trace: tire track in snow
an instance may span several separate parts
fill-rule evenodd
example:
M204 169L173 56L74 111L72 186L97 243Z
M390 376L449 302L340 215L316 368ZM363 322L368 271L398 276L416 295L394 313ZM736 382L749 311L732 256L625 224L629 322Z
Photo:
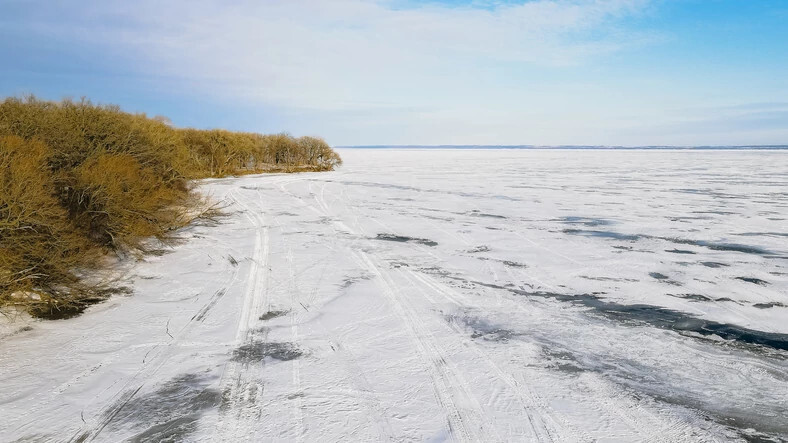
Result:
M688 423L673 418L666 422L665 418L644 407L643 403L633 399L624 391L614 390L600 381L591 385L587 385L588 389L599 394L587 398L596 406L597 410L606 412L608 417L615 417L621 422L626 423L629 429L642 440L656 434L670 441L678 441L688 438L691 430ZM478 344L471 341L501 379L520 392L526 403L537 409L534 416L548 434L559 441L594 441L591 436L575 427L561 414L556 413L539 394L528 389L526 385L520 383L495 363ZM482 312L488 307L481 305L461 292L439 282L430 275L407 269L401 271L433 288L450 302L459 307L472 309ZM514 270L508 267L503 267L512 281L519 281L514 272L529 280L555 291L559 289L543 282L521 268ZM526 313L530 312L518 302L507 303L507 308ZM440 261L438 256L428 248L417 245L425 253ZM615 398L617 404L626 404L622 407L615 407L606 399Z
M393 433L387 416L384 415L380 400L375 393L352 353L340 345L340 341L323 325L319 315L316 319L329 337L329 344L345 358L341 361L347 369L348 374L347 381L355 388L353 398L363 401L366 405L366 411L373 416L370 420L377 428L381 441L394 441ZM287 246L286 259L288 263L288 281L280 283L291 286L289 290L291 297L291 330L294 342L298 340L298 332L295 313L302 309L307 309L316 295L317 287L305 301L306 306L297 298L298 292L293 285L297 282L296 278L302 273L295 273L293 251L283 236L282 240ZM286 189L286 185L303 181L297 178L282 177L286 179L274 183L286 194L299 201L304 208L309 208L320 215L325 215L296 195ZM295 396L297 403L294 413L299 431L296 436L300 441L305 433L303 425L303 405L298 405L301 396ZM300 369L294 365L293 372L293 382L300 392ZM294 359L292 363L299 364L298 359ZM329 265L326 261L324 269ZM363 392L367 395L358 395ZM275 219L273 223L278 223Z
M93 425L87 423L71 437L70 441L94 441L99 435L148 382L154 379L154 375L166 364L168 355L167 351L180 342L183 337L187 335L191 326L202 321L216 302L226 291L235 279L237 271L231 278L226 286L214 293L209 302L205 305L165 344L157 344L146 354L141 367L135 374L128 378L125 384L114 395L104 402L104 406L97 415L103 418ZM58 394L64 391L79 379L95 372L103 364L99 364L80 374L65 386L58 387L53 393Z
M329 339L329 344L335 352L341 353L344 358L341 360L348 374L347 380L357 393L366 393L362 396L356 394L352 397L365 401L367 405L367 412L373 416L370 421L377 427L381 441L391 441L395 440L389 418L385 413L381 401L369 382L367 377L351 351L341 345L341 341L324 324L319 315L316 319ZM289 180L278 183L279 190L301 203L302 207L308 208L320 216L327 216L327 212L322 212L306 202L300 197L289 190L286 186L299 180ZM348 234L353 232L345 225L343 233ZM333 245L332 250L337 249Z
M92 424L84 419L84 409L81 415L85 424L68 440L84 442L95 440L100 434L141 390L166 363L169 355L168 351L178 344L190 331L196 324L202 322L236 280L239 272L236 266L227 280L191 318L172 336L168 331L169 340L165 343L155 344L145 355L140 367L132 376L128 377L122 387L117 390L115 394L103 402L103 406L95 416L101 417ZM100 367L107 365L119 355L117 353L98 364L84 371L52 391L53 397L41 406L51 403L55 398L81 379L96 372ZM112 388L115 383L94 397L96 399L107 390Z
M579 434L576 430L558 425L553 418L554 413L544 400L503 370L477 343L462 336L463 343L477 355L482 358L493 371L498 379L504 382L511 390L522 407L535 439L540 441L593 441L589 436ZM441 295L449 302L460 308L466 308L481 309L477 304L469 305L464 296L441 285L428 276L422 275L410 270L404 272L412 279L420 282L428 288ZM424 296L429 297L428 291L423 291ZM433 304L437 304L436 300L431 300ZM463 334L464 331L454 331Z
M544 401L537 402L533 393L525 387L521 387L513 378L500 369L490 357L479 349L477 344L463 337L460 341L472 350L486 362L501 380L517 393L518 400L523 407L535 438L539 441L555 441L553 436L571 434L572 438L561 441L590 441L591 437L585 436L581 437L575 432L569 432L565 429L559 434L557 425L547 412L548 407ZM438 286L436 282L430 282L411 270L404 268L398 270L404 275L411 275L411 280L418 280L429 289L422 288L422 294L434 304L438 303L429 296L430 289L439 293L448 301L458 307L468 307L468 300L462 295L462 301ZM441 260L438 256L426 247L418 245L417 248L436 259ZM427 221L441 231L468 245L468 242L438 227L434 223ZM470 389L465 382L463 387L468 398L474 398L470 393ZM374 218L373 221L385 229L391 231L390 227ZM483 410L476 400L474 405L479 412ZM544 417L550 425L546 425L539 417ZM413 304L406 302L407 306ZM460 375L459 380L464 380ZM488 263L484 263L491 269Z
M380 399L370 384L366 375L352 352L341 344L341 340L323 323L322 316L316 316L313 320L317 322L327 337L329 344L333 351L341 355L340 362L348 375L344 380L354 389L347 394L357 400L362 401L365 405L364 410L371 416L370 421L377 429L380 441L391 441L395 440L389 419L384 412ZM291 314L302 309L306 309L313 304L326 269L329 264L330 255L322 259L323 265L318 280L307 298L302 301L307 305L302 305L300 300L292 299ZM337 237L333 237L333 244L329 248L333 251L337 250ZM291 265L293 261L291 249L288 244L288 255ZM303 202L300 198L289 191L284 191L293 198ZM296 277L302 273L291 273L291 280L295 281ZM320 196L324 195L325 183L321 187ZM282 186L296 182L292 180ZM311 180L308 186L311 193ZM321 201L316 199L322 207ZM315 212L322 215L325 213ZM286 244L289 243L283 239Z
M558 426L552 418L553 412L548 412L551 408L540 398L501 369L486 352L479 348L478 344L458 334L462 343L470 349L490 367L499 379L512 389L523 409L530 425L533 437L538 441L555 441L555 437L559 436L560 441L593 441L588 435L581 436L572 428ZM430 294L434 292L442 296L445 300L459 308L465 308L472 307L476 309L482 309L479 305L455 291L449 290L427 276L419 274L408 268L401 268L396 271L413 284L414 280L421 283L421 287L416 286L424 297L434 305L439 304ZM440 257L425 246L415 245L416 248L440 261ZM377 220L373 220L386 230L391 231L390 227ZM463 386L467 394L470 390L467 384ZM483 410L477 401L476 406L478 410ZM405 304L411 305L415 303L411 301ZM462 239L461 243L470 244ZM445 326L455 332L450 326ZM437 228L445 233L445 230Z
M415 315L399 298L393 282L378 268L370 257L362 251L355 251L355 255L361 260L360 264L364 264L367 270L376 275L383 284L384 293L404 324L416 347L422 362L427 368L432 380L432 386L439 404L445 409L449 433L461 442L482 441L485 430L481 420L484 415L478 406L478 401L469 396L467 392L459 393L453 386L462 386L465 382L460 380L457 374L449 369L445 356L433 342L423 337L433 338L425 329L420 326L420 322ZM455 401L456 396L477 407L473 412L474 417L469 417L468 412L462 411Z
M285 256L288 268L289 284L289 288L291 307L289 317L290 323L291 343L299 343L299 337L297 315L298 310L297 306L306 309L300 302L298 296L300 292L297 284L292 247L286 243L285 246L287 251ZM302 441L306 430L304 422L304 413L303 388L301 380L301 364L300 359L295 359L291 361L292 367L292 381L296 391L293 397L293 413L296 423L296 441Z
M531 412L528 416L532 421L537 440L546 441L556 439L560 441L593 441L592 437L576 428L560 414L555 413L546 401L499 367L483 348L479 347L477 343L472 343L474 349L489 365L496 375L518 394L520 402L527 409L531 408ZM627 406L623 408L611 408L609 402L594 400L600 410L605 410L609 417L616 417L620 420L629 424L629 428L642 438L651 435L658 434L671 439L688 438L689 425L674 418L666 422L664 417L657 416L644 405L628 397L624 392L608 393L619 399L625 397ZM439 283L427 275L423 275L406 268L399 268L398 272L412 276L445 297L449 302L459 307L474 307L483 311L482 307L464 295ZM443 260L428 247L413 245L418 249L439 261ZM520 270L530 280L548 287L553 287ZM388 226L376 219L371 219L384 228L390 230ZM423 294L429 298L430 289L426 289ZM524 310L523 306L518 306L517 310ZM506 272L511 273L509 269L505 267Z
M666 424L666 418L654 413L646 407L642 401L634 399L625 391L613 388L600 379L586 380L583 386L589 391L595 392L597 394L587 396L586 401L592 402L598 411L605 411L608 417L615 417L621 422L626 423L628 428L635 434L640 441L652 441L658 435L654 441L681 441L689 438L691 429L689 424L672 417ZM537 282L555 291L557 288L532 278L530 274L521 269L514 270L505 266L504 270L513 282L520 279L514 274L519 274L529 280ZM508 304L510 308L528 314L528 309L524 307L518 302ZM574 430L573 426L560 414L555 416L567 428ZM459 293L448 286L443 285L426 275L421 275L422 278L429 279L449 291ZM608 399L616 399L612 405ZM680 343L676 346L685 346ZM583 433L584 437L591 438ZM540 398L537 393L536 398ZM546 407L551 408L545 403Z
M467 386L467 382L456 372L451 370L447 360L429 332L421 327L421 323L414 312L400 300L395 286L388 275L381 270L382 266L375 264L374 259L363 251L351 249L351 253L359 265L378 277L383 284L384 293L406 328L419 353L420 359L430 375L436 399L446 413L448 430L452 436L461 441L476 441L489 440L485 435L484 414L475 398L469 393L453 389L454 386ZM333 224L346 233L357 234L341 221L332 218ZM326 212L307 204L305 205L321 216L331 216ZM472 405L471 410L465 410L457 405L455 398L461 399L463 404ZM320 207L326 209L325 203L319 199L318 194L313 194ZM281 189L293 197L303 202L301 198L280 186Z
M218 436L239 440L253 438L256 430L254 422L260 415L261 402L259 398L264 394L264 384L259 380L254 380L248 368L248 363L231 359L225 366L220 381L222 401L216 426ZM257 318L262 314L267 300L265 287L267 272L269 249L268 229L262 215L233 194L232 199L242 208L255 229L255 245L245 289L243 303L234 340L234 350L250 341L251 330L254 326ZM264 343L267 335L264 331L261 335Z

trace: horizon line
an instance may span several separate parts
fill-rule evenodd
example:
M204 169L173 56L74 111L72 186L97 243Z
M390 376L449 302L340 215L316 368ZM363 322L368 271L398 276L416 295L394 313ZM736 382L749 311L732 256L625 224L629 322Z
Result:
M339 149L416 149L420 148L469 149L587 149L610 150L664 149L687 150L731 150L740 149L744 150L748 149L755 150L761 149L774 150L788 150L788 144L738 145L529 145L525 144L519 145L473 144L464 145L442 144L425 145L411 144L397 145L380 144L378 145L336 145L331 147Z

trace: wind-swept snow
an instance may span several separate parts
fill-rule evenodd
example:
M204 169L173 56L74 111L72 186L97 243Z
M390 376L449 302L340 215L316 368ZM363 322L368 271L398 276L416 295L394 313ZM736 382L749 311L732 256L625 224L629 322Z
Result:
M257 176L205 181L201 190L227 202L229 215L217 226L198 226L183 231L184 242L168 253L131 266L127 279L133 295L116 297L70 320L13 323L0 342L0 441L263 441L725 441L788 438L788 152L344 150L345 165L339 172Z

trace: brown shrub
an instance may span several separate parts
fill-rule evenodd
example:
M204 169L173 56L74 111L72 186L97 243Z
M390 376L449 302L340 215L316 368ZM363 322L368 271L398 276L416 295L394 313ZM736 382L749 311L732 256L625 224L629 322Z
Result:
M221 177L238 173L246 168L250 161L254 161L252 157L254 149L252 137L248 134L231 132L222 130L209 130L185 129L180 133L190 155L191 163L190 171L198 177Z
M168 187L166 182L159 179L156 171L149 167L143 167L132 155L102 153L87 160L74 170L72 183L66 192L66 206L77 227L88 235L90 239L101 245L117 249L136 247L144 238L152 236L163 237L169 230L177 225L178 213L172 207L184 198L183 192L176 188Z
M112 105L95 105L88 100L52 102L30 98L8 98L0 103L0 165L2 176L0 195L0 307L35 293L45 303L73 303L82 294L96 292L82 286L73 271L97 267L99 252L140 249L142 240L150 237L167 238L169 232L193 219L197 199L189 191L189 179L274 171L329 170L342 163L340 157L321 139L310 137L294 138L288 134L266 135L218 130L175 129L165 117L148 118L145 114L127 113ZM210 207L204 214L216 214Z
M72 271L84 267L97 257L96 250L81 236L68 219L67 212L52 193L53 187L47 165L51 151L42 143L35 141L26 141L16 136L0 136L0 305L11 304L29 305L38 301L46 303L52 299L69 299L79 292L78 280Z

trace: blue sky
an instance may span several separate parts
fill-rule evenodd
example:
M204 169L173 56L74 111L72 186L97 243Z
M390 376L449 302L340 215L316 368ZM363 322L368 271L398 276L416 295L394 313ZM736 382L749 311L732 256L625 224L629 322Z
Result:
M100 103L117 103L127 110L169 116L177 126L321 135L334 145L379 144L477 144L732 145L788 143L788 1L670 0L411 1L407 0L175 1L78 1L0 0L0 96L33 93L48 99L86 96Z

